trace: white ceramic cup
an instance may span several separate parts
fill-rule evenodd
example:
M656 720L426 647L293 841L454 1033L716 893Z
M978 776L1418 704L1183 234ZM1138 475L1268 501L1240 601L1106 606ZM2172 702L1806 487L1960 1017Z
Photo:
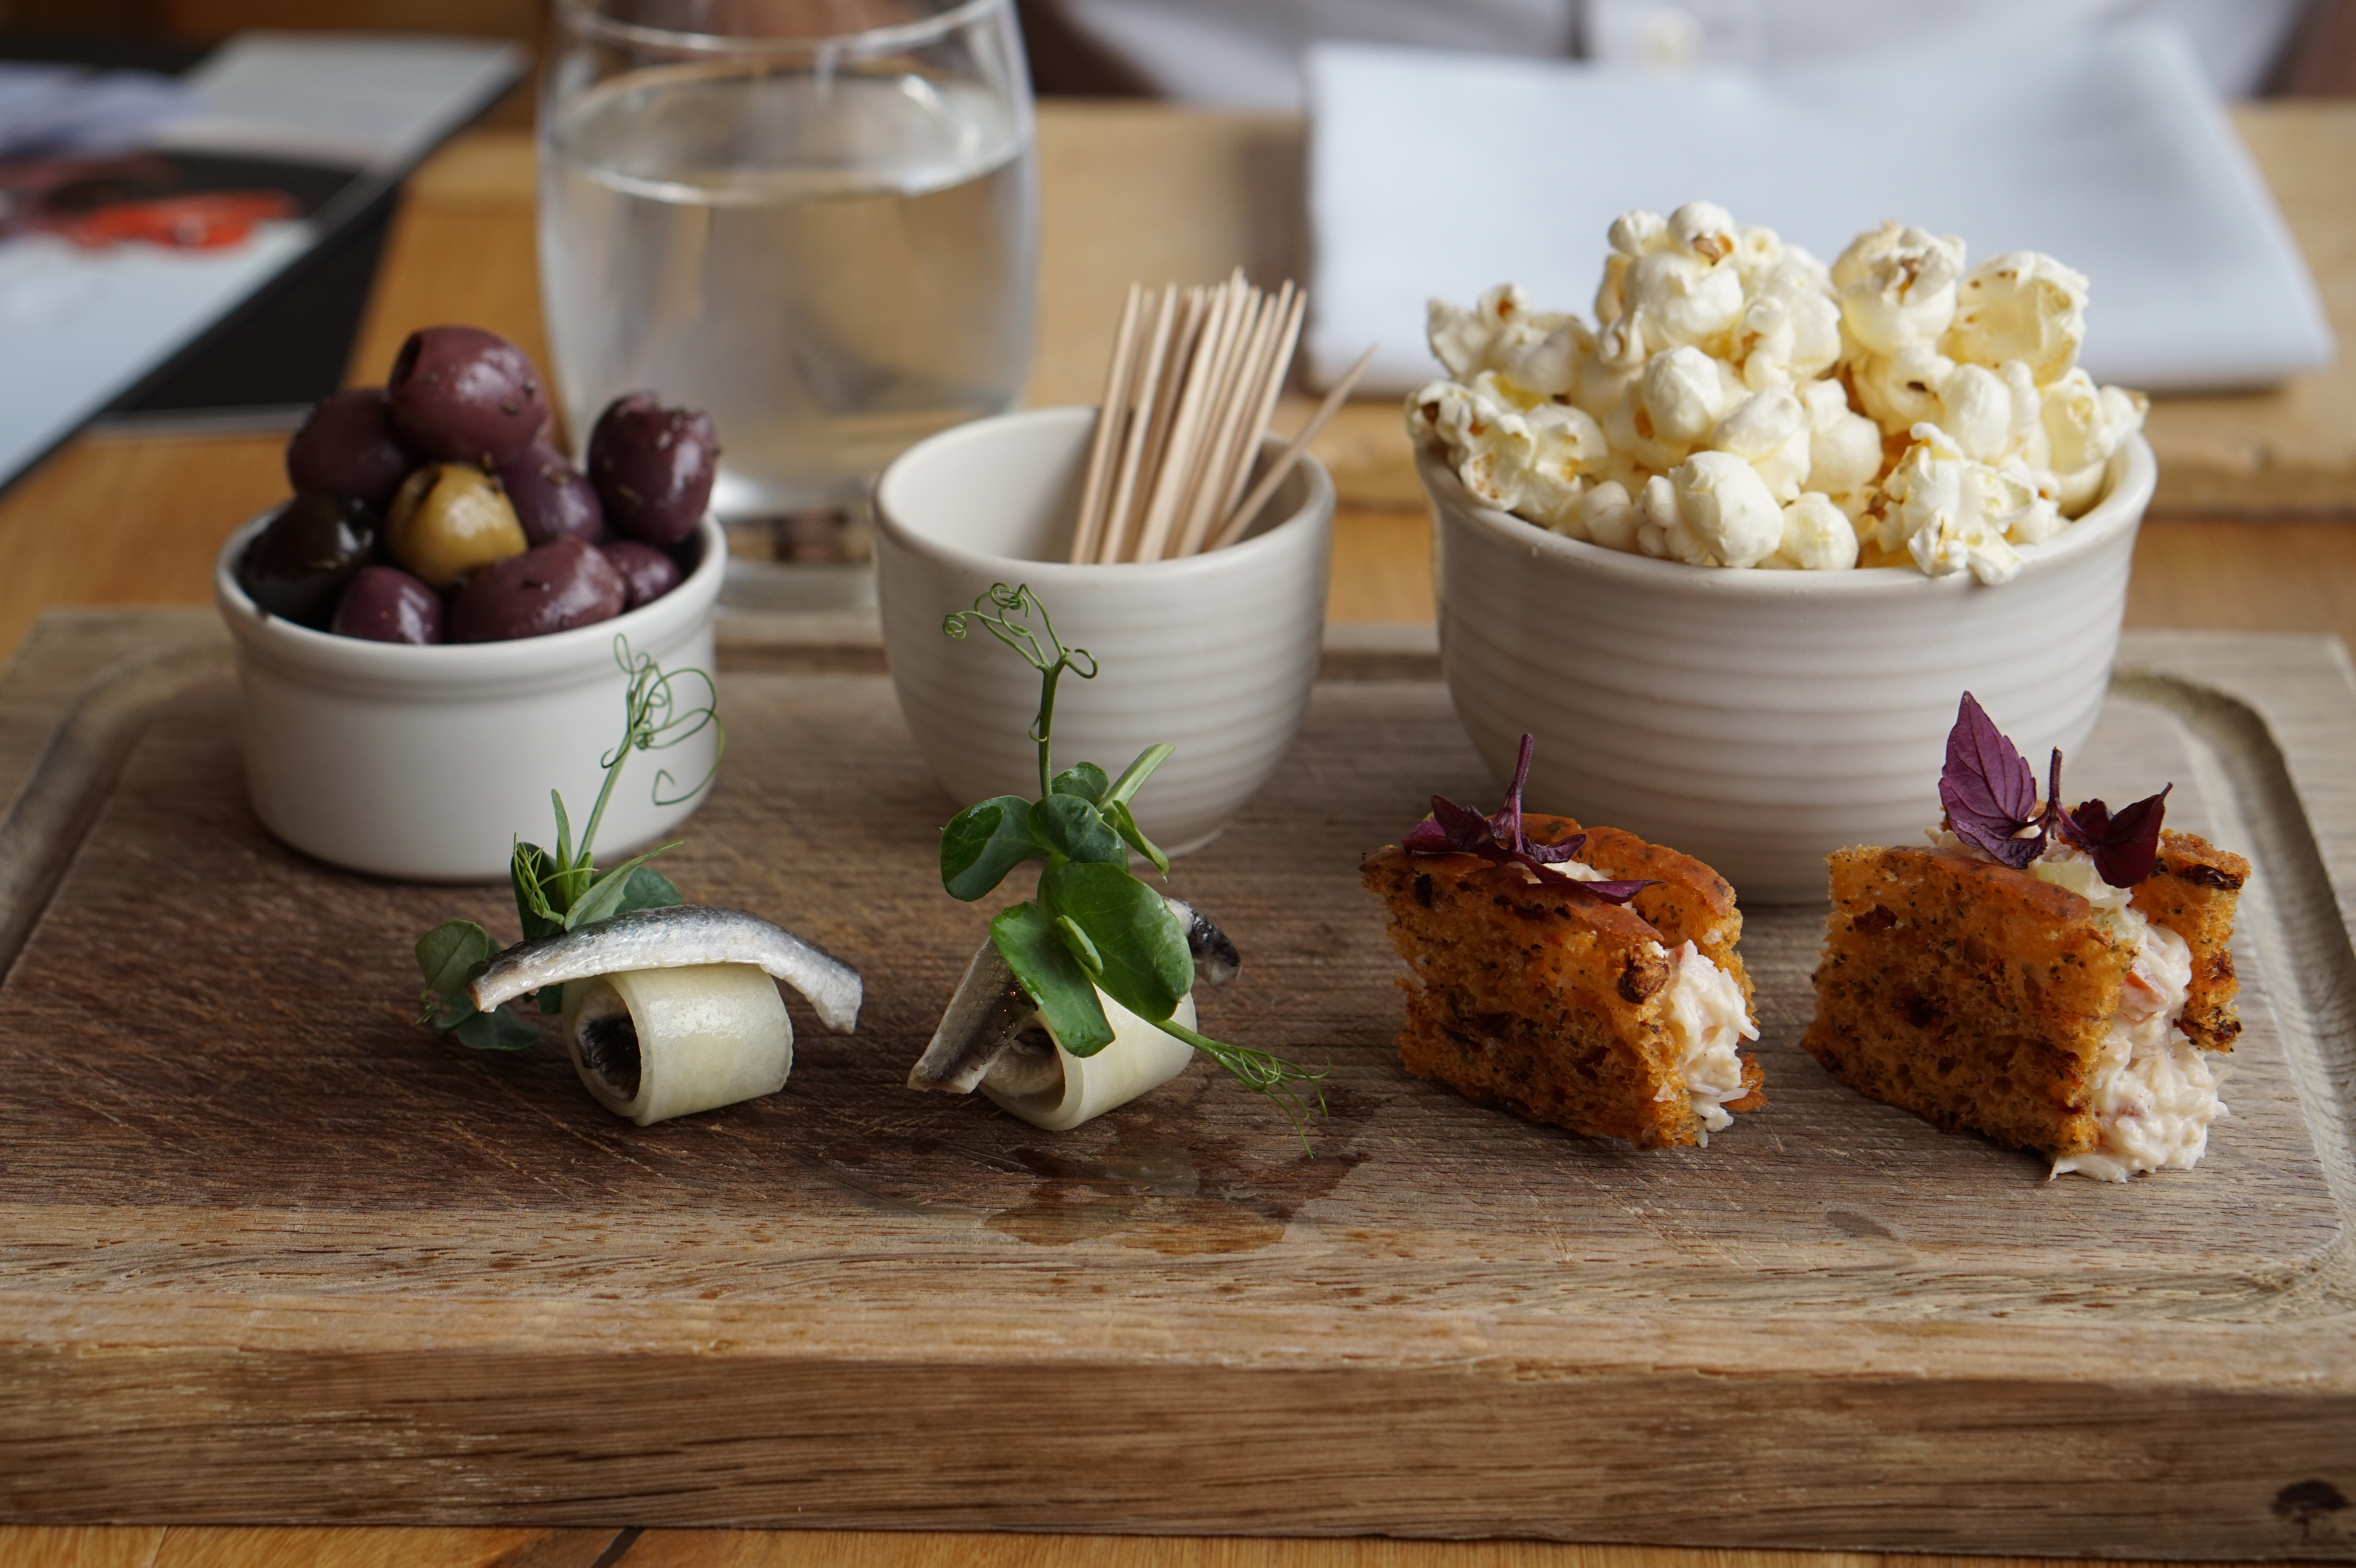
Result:
M1727 877L1747 901L1814 901L1826 896L1825 855L1846 845L1916 843L1941 815L1935 787L1961 692L1970 690L2042 774L2049 747L2082 744L2101 709L2117 643L2136 531L2157 480L2151 448L2136 436L2114 459L2100 503L2046 543L2023 548L2019 575L1992 587L1963 574L1933 579L1911 569L1799 571L1698 568L1579 542L1474 501L1446 464L1422 453L1418 466L1436 518L1435 567L1444 672L1460 718L1486 763L1505 777L1525 731L1537 742L1526 805L1626 829L1699 858Z
M628 677L616 660L616 636L670 673L714 670L713 607L727 567L724 535L711 517L701 524L701 559L682 582L660 599L607 621L540 637L484 644L419 646L334 635L265 614L235 582L235 563L267 516L239 529L216 559L215 602L236 641L248 797L263 827L288 845L340 867L408 880L455 881L504 878L516 838L553 848L551 789L562 792L576 836L584 829L604 779L599 761L623 740ZM627 761L595 839L599 862L609 866L659 839L701 803L716 762L718 733L708 725L673 747L636 752ZM686 707L710 699L702 681L683 679L677 689Z
M1031 586L1066 647L1087 648L1100 667L1096 679L1060 678L1054 722L1055 769L1092 761L1115 776L1144 749L1165 741L1177 748L1133 802L1141 830L1173 856L1206 844L1274 771L1298 729L1319 664L1334 496L1323 466L1305 456L1265 508L1252 534L1230 547L1170 561L1074 565L1067 561L1095 410L1070 406L1014 413L958 425L914 447L887 468L878 486L876 560L884 643L899 702L920 752L958 805L1004 794L1038 796L1036 750L1026 734L1038 709L1039 676L1022 657L979 627L962 641L945 635L942 622L1000 583Z

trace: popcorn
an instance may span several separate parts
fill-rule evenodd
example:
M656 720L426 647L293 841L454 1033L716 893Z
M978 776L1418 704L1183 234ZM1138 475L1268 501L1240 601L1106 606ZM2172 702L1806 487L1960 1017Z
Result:
M1889 357L1917 347L1934 347L1957 311L1956 284L1964 271L1965 247L1960 240L1886 220L1880 229L1858 236L1836 261L1830 273L1847 333L1868 352Z
M1935 421L1968 456L1984 463L1997 464L2011 453L2016 431L2013 390L2000 375L1980 364L1958 363L1938 389L1939 415Z
M2040 538L2051 536L2052 506L2021 473L1997 468L1970 458L1935 424L1922 423L1912 430L1914 443L1883 486L1890 504L1878 528L1876 542L1886 551L1904 549L1928 576L1944 576L1967 568L1982 583L2000 583L2019 573L2022 560L2006 536L2016 528Z
M1569 390L1581 360L1593 349L1593 335L1574 315L1531 311L1526 293L1516 285L1502 284L1486 292L1471 311L1437 298L1428 302L1428 335L1434 352L1455 379L1464 382L1485 371L1498 373L1515 389L1545 398Z
M2045 389L2040 417L2050 445L2051 467L2059 474L2103 465L2143 423L2149 400L2116 387L2098 389L2085 371L2074 368Z
M1774 263L1745 277L1748 304L1733 332L1733 350L1746 385L1758 389L1811 380L1830 369L1841 356L1841 312L1832 297L1825 268L1804 251L1793 248L1784 250ZM1738 264L1745 253L1738 250Z
M1467 309L1433 300L1429 310L1433 349L1451 374L1408 400L1409 433L1448 459L1480 499L1601 547L1699 565L1822 571L1857 568L1865 540L1934 576L1969 571L1984 583L2002 582L2020 570L2019 549L2049 539L2101 495L2111 458L2142 424L2147 404L2137 393L2097 386L2074 362L2083 337L2087 279L2049 256L2016 251L1968 268L1962 240L1890 221L1858 236L1830 268L1767 229L1738 225L1721 207L1695 201L1666 217L1632 211L1612 223L1592 330L1574 315L1537 312L1520 288L1500 284Z
M1715 450L1737 455L1751 464L1778 504L1796 500L1809 474L1811 459L1811 432L1809 415L1797 396L1787 389L1779 388L1753 394L1723 418L1710 433L1708 444Z
M1701 443L1744 397L1747 390L1725 363L1689 345L1654 356L1605 419L1602 426L1613 448L1630 453L1638 463L1657 471L1675 466Z
M1837 381L1823 380L1809 382L1797 394L1810 418L1810 461L1807 479L1814 488L1844 504L1844 509L1852 513L1864 510L1867 493L1879 473L1884 456L1882 432L1874 421L1849 409L1845 390ZM1846 504L1847 497L1855 497L1854 507Z
M1641 520L1627 488L1616 480L1606 480L1590 488L1580 500L1580 520L1588 539L1597 544L1625 552L1637 549L1637 535Z
M1602 431L1592 418L1578 409L1548 402L1537 405L1524 415L1533 443L1522 485L1523 500L1516 509L1532 519L1566 532L1577 525L1580 500L1587 485L1587 472L1605 457L1607 450Z
M1998 255L1974 267L1960 282L1956 314L1941 347L1951 357L1991 368L2016 360L2025 363L2035 384L2042 388L2072 368L2083 338L2083 317L2089 284L2085 276L2040 253L2023 251Z
M1860 540L1847 514L1826 495L1814 491L1804 494L1782 511L1782 539L1777 551L1760 563L1763 566L1806 570L1844 570L1855 568L1860 550Z
M1944 412L1941 391L1955 368L1954 361L1925 344L1913 344L1891 355L1868 354L1853 357L1848 368L1858 407L1886 432L1906 431L1918 422L1935 422Z
M1716 347L1743 312L1745 297L1731 218L1714 204L1696 202L1677 209L1665 223L1647 214L1629 214L1614 223L1611 233L1612 251L1596 303L1604 338L1622 358L1685 347Z
M1445 381L1430 383L1411 400L1410 429L1419 428L1427 443L1444 446L1454 456L1456 473L1470 493L1489 506L1510 511L1521 504L1525 478L1537 444L1526 420L1470 388Z
M1781 546L1783 536L1783 511L1754 467L1734 453L1704 450L1678 466L1669 477L1678 516L1676 522L1664 530L1668 549L1676 559L1694 564L1746 567L1759 563ZM1656 478L1647 484L1649 504L1653 486L1663 482Z

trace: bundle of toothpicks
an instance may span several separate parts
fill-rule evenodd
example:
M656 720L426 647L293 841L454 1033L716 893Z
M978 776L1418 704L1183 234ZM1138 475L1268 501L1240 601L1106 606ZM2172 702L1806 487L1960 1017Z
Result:
M1251 483L1266 432L1288 377L1306 312L1306 293L1288 281L1271 294L1250 284L1239 267L1224 284L1183 290L1165 284L1155 300L1142 284L1130 285L1118 331L1092 441L1070 559L1075 563L1161 560L1225 547L1238 540L1347 395L1373 353L1372 348L1337 384L1285 451Z

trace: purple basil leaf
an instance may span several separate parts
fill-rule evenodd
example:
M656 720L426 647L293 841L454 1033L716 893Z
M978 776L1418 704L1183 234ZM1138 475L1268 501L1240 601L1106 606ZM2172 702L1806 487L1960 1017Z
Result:
M1615 904L1622 904L1644 889L1658 884L1656 880L1582 881L1576 885L1596 897Z
M1427 817L1401 839L1401 848L1408 851L1420 853L1454 853L1454 846L1451 843L1445 831L1436 820Z
M1494 842L1489 819L1472 809L1435 795L1431 799L1432 819L1440 826L1451 847L1460 852L1476 852Z
M2106 883L2118 888L2133 887L2150 875L2155 866L2166 796L2172 791L2172 784L2158 794L2110 814L2101 800L2088 800L2064 817L2075 831L2071 836L2091 851L2096 869Z
M1951 831L2015 869L2025 866L2042 848L2043 829L2025 839L2014 836L2037 819L2036 788L2032 770L1968 691L1964 694L1948 738L1939 792Z
M1588 836L1582 832L1573 834L1560 841L1551 844L1526 843L1526 859L1539 864L1552 864L1574 859L1583 847Z

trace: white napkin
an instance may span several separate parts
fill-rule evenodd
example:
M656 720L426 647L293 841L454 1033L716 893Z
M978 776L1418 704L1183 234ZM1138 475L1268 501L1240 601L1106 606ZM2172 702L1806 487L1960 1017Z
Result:
M1376 341L1367 389L1408 391L1440 373L1424 343L1425 302L1434 294L1465 304L1497 282L1524 283L1539 307L1590 315L1611 220L1634 207L1665 214L1689 199L1709 199L1831 261L1857 233L1889 217L1964 238L1973 260L2023 247L2049 253L2092 279L2083 364L2097 379L2153 391L2259 386L2329 364L2334 340L2303 259L2180 34L2161 23L2001 42L1752 72L1717 69L1666 79L1623 68L1328 44L1311 53L1311 211L1316 248L1310 372L1328 383Z

